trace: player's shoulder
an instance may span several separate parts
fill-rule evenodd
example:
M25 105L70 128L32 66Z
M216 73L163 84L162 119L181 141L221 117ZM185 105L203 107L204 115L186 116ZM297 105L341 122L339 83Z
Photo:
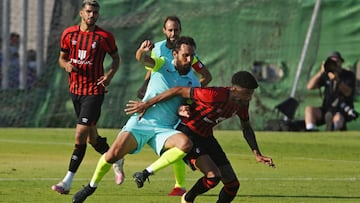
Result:
M166 45L166 40L162 40L162 41L155 42L154 46L157 47L163 46Z
M94 30L95 34L96 34L100 35L106 38L110 37L114 37L112 33L111 32L104 29L102 27L96 26L95 31Z
M79 25L74 25L70 26L64 29L63 33L69 33L76 32L80 30Z

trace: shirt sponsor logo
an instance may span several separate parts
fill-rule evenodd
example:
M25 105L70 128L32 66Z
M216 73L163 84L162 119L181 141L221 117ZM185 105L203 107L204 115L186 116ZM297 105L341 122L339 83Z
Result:
M72 57L71 61L73 64L86 65L90 65L93 64L89 61L83 59L87 59L86 58L87 51L85 50L80 50L79 48L78 53L78 59L73 59Z

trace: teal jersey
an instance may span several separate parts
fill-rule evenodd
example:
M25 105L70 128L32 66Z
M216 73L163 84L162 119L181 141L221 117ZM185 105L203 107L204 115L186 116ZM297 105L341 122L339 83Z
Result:
M151 56L154 57L163 57L170 61L174 59L173 58L172 50L167 47L166 46L166 40L164 40L162 41L157 42L154 44L154 48L152 49Z
M172 62L165 59L163 57L159 58L154 58L156 62L151 75L147 90L143 99L144 102L155 96L173 87L180 86L198 87L201 85L195 76L190 72L186 75L179 75ZM154 105L148 108L142 119L144 119L155 126L160 127L166 127L173 128L178 121L178 108L184 101L183 97L173 97L173 98Z
M166 40L164 40L155 43L154 47L151 52L151 57L155 58L162 57L166 59L164 60L170 61L174 60L172 50L167 47L166 46ZM192 77L192 80L199 80L195 73L193 69L198 70L199 70L197 67L199 63L202 64L197 55L195 53L194 61L193 59L192 66L193 67L190 71L188 75L190 77Z

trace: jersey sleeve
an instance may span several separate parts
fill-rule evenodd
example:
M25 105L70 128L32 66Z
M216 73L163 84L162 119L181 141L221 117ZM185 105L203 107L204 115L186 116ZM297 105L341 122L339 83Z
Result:
M68 29L66 29L62 34L60 40L60 49L62 52L69 53L70 51L70 46L69 42L70 42L69 38Z
M156 57L155 54L154 48L151 52L151 55L150 56L154 59ZM143 67L147 70L150 70L151 72L152 68L150 67L147 66Z
M152 69L150 68L151 71L158 71L165 63L165 58L163 57L151 57L154 59L155 63L155 65Z
M191 98L195 100L199 100L205 102L225 102L228 100L229 92L226 88L214 87L207 87L203 88L197 87L193 87L191 91Z

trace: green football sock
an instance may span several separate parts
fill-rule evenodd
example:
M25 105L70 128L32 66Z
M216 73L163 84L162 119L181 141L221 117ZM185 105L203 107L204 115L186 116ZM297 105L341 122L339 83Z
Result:
M178 160L181 160L184 156L185 158L186 153L179 149L175 147L172 148L164 152L160 157L160 158L155 161L150 167L153 171L151 172L156 172L170 165Z
M100 157L100 158L97 164L95 171L91 180L90 185L92 187L97 187L97 186L104 176L110 169L112 166L113 165L107 162L106 163L105 156L106 153Z
M175 187L185 188L185 180L186 166L185 162L181 159L173 163L173 166L175 178Z

